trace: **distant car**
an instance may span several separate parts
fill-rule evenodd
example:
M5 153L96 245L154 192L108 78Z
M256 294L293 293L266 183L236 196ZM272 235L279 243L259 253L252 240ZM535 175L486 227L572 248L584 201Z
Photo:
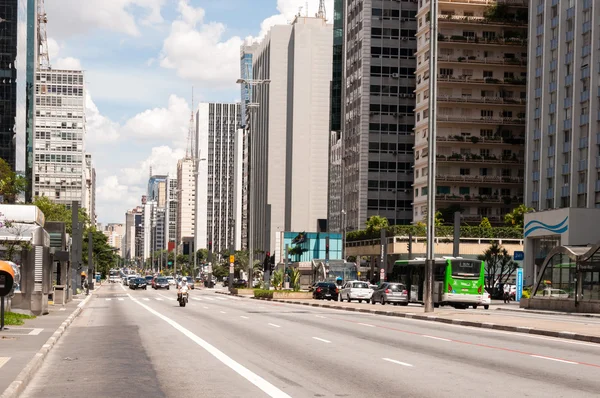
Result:
M175 278L171 276L166 277L167 280L169 285L171 286L175 286L176 284Z
M130 281L129 284L129 288L133 290L142 289L147 290L147 282L145 278L136 278Z
M475 308L477 308L477 305L482 305L486 310L489 309L490 303L491 305L491 294L487 292L484 290L483 294L481 295L480 296L478 304L473 306Z
M319 282L313 285L313 299L318 299L337 300L338 299L339 291L335 283L331 282Z
M369 302L371 298L374 291L370 288L368 282L358 281L348 281L340 291L340 301L346 300L349 302L356 300L360 303L364 300Z
M145 278L147 284L149 285L151 284L153 279L154 279L154 276L152 275L147 275L143 278Z
M377 302L381 303L383 305L390 303L396 305L400 304L404 306L408 305L408 292L404 284L398 283L385 282L380 285L375 291L374 289L371 299L371 303L374 304Z
M160 289L165 289L169 290L170 289L168 279L163 277L159 277L154 279L153 278L153 283L152 287L157 290Z
M569 294L565 291L561 289L549 288L547 288L543 290L541 295L538 293L536 296L536 298L540 296L543 298L560 299L564 299L569 298Z
M247 286L247 281L243 279L234 279L233 284L232 286L235 288L243 288Z

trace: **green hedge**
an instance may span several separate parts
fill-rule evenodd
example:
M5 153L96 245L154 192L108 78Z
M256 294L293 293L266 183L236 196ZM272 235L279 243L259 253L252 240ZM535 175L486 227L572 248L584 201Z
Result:
M463 238L484 238L507 239L523 239L523 230L519 228L507 227L501 227L483 228L479 226L460 226L460 236ZM398 236L408 236L409 233L416 237L426 237L426 229L424 226L410 225L396 225L387 228L387 237ZM349 232L346 237L348 242L380 238L380 231L374 231L361 230ZM436 238L447 237L452 238L454 233L454 226L438 226L436 229Z
M254 289L254 297L261 298L273 298L273 292L272 290L258 289Z

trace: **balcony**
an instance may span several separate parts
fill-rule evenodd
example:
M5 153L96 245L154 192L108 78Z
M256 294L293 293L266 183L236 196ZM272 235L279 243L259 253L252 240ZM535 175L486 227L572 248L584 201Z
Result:
M442 75L438 75L437 79L439 83L446 83L477 84L479 87L482 83L492 85L496 84L501 85L514 85L523 86L527 84L527 78L512 78L498 79L486 77L487 78L474 78L471 76L466 76ZM428 79L424 80L425 83Z
M549 146L548 149L548 157L552 157L555 156L555 146Z
M597 169L600 168L600 156L596 157L596 167Z
M500 184L523 184L525 178L521 177L512 177L490 176L480 176L462 175L442 174L438 174L436 177L437 181L457 182L479 184L483 183Z
M550 82L549 85L549 92L551 92L551 93L556 91L557 89L557 83L555 82Z
M579 183L578 186L578 194L582 194L587 193L587 184L585 183Z
M546 194L546 199L553 199L554 197L554 190L552 188L548 188L550 189L547 189Z
M472 37L467 37L459 35L446 36L442 34L438 34L438 38L439 42L444 43L442 42L462 43L469 44L476 43L479 45L489 45L512 46L526 47L528 42L525 34L524 37L518 37L504 38L498 37L494 38Z
M570 108L572 105L572 97L566 97L568 98L564 98L564 108Z
M556 103L550 103L549 106L549 113L552 114L556 113Z
M583 149L588 147L588 141L589 141L587 136L583 137L582 136L579 140L579 149Z
M590 8L592 3L592 0L583 0L583 10L586 10Z
M448 156L442 155L437 155L436 158L441 163L449 162L472 163L502 164L523 164L524 159L517 157L515 153L511 157L499 158L495 156L482 156L474 154L466 154L464 155L456 153Z
M520 21L516 21L513 19L506 19L490 18L470 16L454 15L439 15L438 22L442 24L449 23L473 24L480 25L485 25L510 26L523 27L523 25L527 23L527 20Z
M539 192L537 191L533 191L532 194L532 201L535 202L539 202Z
M477 144L500 144L521 145L525 143L525 137L513 137L509 138L493 137L475 137L477 136L468 137L457 135L452 136L440 136L436 137L437 142L463 142Z
M574 40L574 31L567 31L566 34L566 41L569 42Z
M559 20L557 15L556 17L552 18L551 23L551 27L553 27L553 28L558 26Z
M518 204L523 203L523 197L512 196L486 195L469 195L438 194L436 197L436 201L443 202L475 202L489 204L503 204L507 205L512 204Z
M538 140L541 139L541 131L537 129L535 129L534 132L533 138L534 140Z
M548 167L547 170L547 177L549 178L554 177L555 173L555 169L552 167Z
M565 175L569 174L570 172L570 164L567 163L562 165L562 174Z
M568 184L562 187L561 188L561 197L566 197L570 196L570 187Z
M567 9L567 19L573 18L575 15L575 8L573 7L571 7Z
M503 118L493 117L466 116L438 115L437 119L439 123L440 122L469 123L482 124L507 125L519 125L524 126L526 123L526 119L522 118L502 117Z
M537 25L536 31L536 35L538 36L543 35L544 29L544 25L542 24L538 26Z
M540 179L540 173L537 171L532 173L532 181L539 181Z
M591 29L591 21L586 21L588 22L584 22L582 28L582 33L584 34L590 31Z
M595 184L595 192L600 192L600 180L597 180Z
M582 91L581 94L580 98L580 102L584 102L589 100L590 94L589 90L585 90L587 91Z
M541 15L543 13L545 4L543 3L539 4L538 4L536 9L536 13L538 13L535 15Z
M540 159L540 151L533 151L533 160L536 161Z
M563 122L563 129L565 130L569 130L571 129L572 121L571 119L565 119Z
M554 135L556 132L556 125L554 124L552 124L548 126L548 135Z
M440 55L438 58L439 62L463 63L466 64L476 64L499 65L522 66L527 66L527 59L515 58L501 58L493 57L495 58L470 56L468 57L458 56L460 57L452 56L448 56Z
M571 142L569 141L570 142L565 142L563 143L563 147L562 152L565 153L570 152L571 148Z
M589 114L582 114L584 115L580 115L580 120L579 125L581 126L589 124Z
M526 100L519 98L486 97L457 96L450 96L438 95L438 101L441 102L467 103L478 104L501 105L512 105L521 106L526 104Z
M587 161L586 159L582 159L578 161L578 171L583 171L587 169Z

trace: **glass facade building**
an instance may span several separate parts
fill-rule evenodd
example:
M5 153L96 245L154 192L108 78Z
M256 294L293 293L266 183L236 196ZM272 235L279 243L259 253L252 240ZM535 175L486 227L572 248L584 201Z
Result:
M17 93L17 72L16 68L18 25L18 0L0 0L0 17L2 20L0 27L0 66L0 157L10 165L11 169L15 170L16 166L15 129L16 115Z

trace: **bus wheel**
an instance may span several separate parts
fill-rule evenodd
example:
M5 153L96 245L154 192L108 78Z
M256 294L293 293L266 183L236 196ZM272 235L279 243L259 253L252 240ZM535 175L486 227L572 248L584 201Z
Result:
M440 304L438 303L434 303L434 308L439 308L440 306Z
M471 306L474 308L472 309L476 309L479 307L476 305Z
M487 310L489 309L489 305L484 305L484 309Z

